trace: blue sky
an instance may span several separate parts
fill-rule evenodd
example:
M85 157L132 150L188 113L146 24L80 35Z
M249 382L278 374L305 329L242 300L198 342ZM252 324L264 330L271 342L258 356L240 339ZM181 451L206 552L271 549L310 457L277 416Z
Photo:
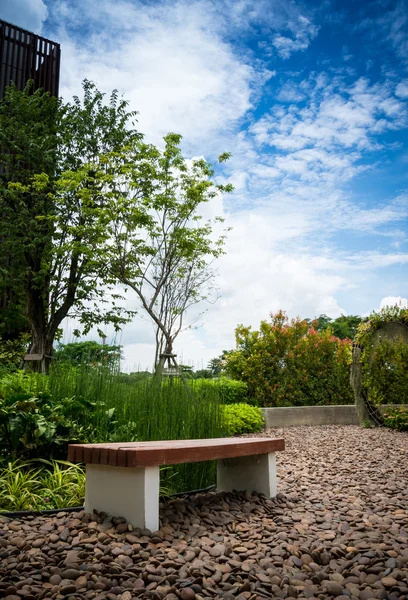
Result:
M239 323L256 325L272 311L283 309L291 316L311 317L324 313L334 317L342 313L365 314L396 298L408 298L408 2L344 1L213 0L157 2L94 0L0 0L0 17L49 37L62 44L61 94L67 99L80 91L80 81L87 76L107 93L116 87L139 113L139 127L148 140L159 144L162 136L170 130L183 134L185 154L212 159L226 149L234 155L220 176L234 183L235 193L227 198L219 198L206 208L206 215L222 215L233 229L228 239L227 254L220 262L218 280L220 299L209 307L200 329L185 331L176 349L185 361L200 365L234 343L234 327ZM126 328L121 337L128 367L151 365L153 334L149 322L138 320ZM73 324L67 323L67 337Z

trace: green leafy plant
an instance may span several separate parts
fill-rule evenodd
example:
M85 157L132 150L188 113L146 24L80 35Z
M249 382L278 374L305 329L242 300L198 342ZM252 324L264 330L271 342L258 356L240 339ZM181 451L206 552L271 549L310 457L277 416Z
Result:
M391 428L396 429L402 431L408 431L408 408L404 407L388 407L386 413L384 413L384 421L385 425Z
M61 451L65 451L67 442L76 440L77 436L86 438L81 423L73 418L78 406L76 401L67 400L55 403L47 393L41 393L36 397L26 394L13 394L0 402L0 448L4 453L8 452L11 456L32 457L51 457ZM84 408L89 408L85 403L81 403Z
M393 341L386 339L382 339L376 346L370 355L363 357L363 384L367 392L369 400L377 404L408 404L408 343Z
M29 340L28 334L19 334L15 339L3 339L0 334L0 377L16 371L21 367L22 362ZM2 316L0 310L0 331L1 333ZM1 287L0 292L1 294Z
M395 322L408 326L408 309L397 305L392 306L387 306L377 312L375 311L370 314L369 318L359 325L355 339L355 343L365 348L371 348L371 342L372 334L379 329L385 324Z
M237 435L247 433L253 433L261 431L264 425L264 419L261 409L244 403L228 405L223 407L223 415L226 429L229 435Z

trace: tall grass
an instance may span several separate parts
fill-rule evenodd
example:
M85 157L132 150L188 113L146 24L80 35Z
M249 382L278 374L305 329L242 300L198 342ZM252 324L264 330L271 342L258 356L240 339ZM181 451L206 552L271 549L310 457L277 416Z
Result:
M225 433L223 423L220 395L214 387L203 387L190 381L187 386L180 380L171 378L160 382L153 378L131 383L126 382L117 374L105 368L91 368L87 366L74 367L61 363L56 363L47 378L36 378L34 383L38 391L46 390L57 400L64 398L83 398L95 404L90 416L95 424L94 442L102 442L112 438L112 414L115 441L142 441L222 437ZM215 464L206 462L172 466L162 471L162 485L172 493L203 488L215 483Z

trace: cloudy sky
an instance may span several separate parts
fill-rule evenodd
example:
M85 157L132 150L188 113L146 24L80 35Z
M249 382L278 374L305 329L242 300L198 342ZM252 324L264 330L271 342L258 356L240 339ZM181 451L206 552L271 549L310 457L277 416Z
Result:
M222 175L235 185L235 192L205 208L208 215L223 215L231 228L225 257L218 262L219 300L209 306L199 329L185 331L175 347L183 362L201 368L211 358L234 345L234 327L239 323L255 326L271 312L283 309L291 316L312 317L320 315L365 314L387 302L408 298L408 3L404 1L334 0L296 2L284 0L145 0L0 0L0 18L62 43L61 95L67 100L81 90L81 80L88 77L107 93L116 87L139 113L139 128L148 140L158 144L168 130L183 134L186 156L204 155L209 161L225 150L233 154ZM116 340L124 345L127 369L150 367L153 359L153 330L147 321L136 319ZM72 323L66 323L66 341L70 340ZM128 305L136 305L136 298L129 296Z

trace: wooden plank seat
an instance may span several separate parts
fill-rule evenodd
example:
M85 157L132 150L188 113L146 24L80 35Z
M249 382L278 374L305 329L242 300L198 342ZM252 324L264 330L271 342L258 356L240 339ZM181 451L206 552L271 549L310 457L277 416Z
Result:
M85 508L86 512L102 511L112 515L124 517L136 527L147 528L155 532L159 527L159 466L210 460L217 460L217 491L243 490L256 491L272 498L277 494L275 453L285 449L284 439L278 438L216 438L214 439L179 440L101 444L70 444L68 450L68 460L74 463L86 463L86 487Z

